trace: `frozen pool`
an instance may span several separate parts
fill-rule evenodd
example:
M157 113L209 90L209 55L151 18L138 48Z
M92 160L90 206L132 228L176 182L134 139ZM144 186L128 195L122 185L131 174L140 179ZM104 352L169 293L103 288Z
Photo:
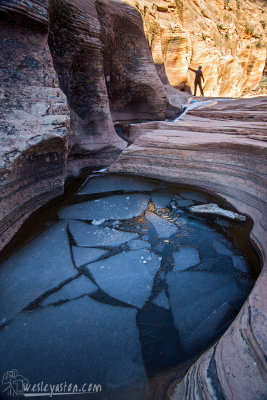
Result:
M260 263L248 240L249 223L232 222L216 216L198 216L190 213L189 206L218 201L204 193L155 181L123 176L91 175L75 193L57 205L57 218L43 216L40 220L47 219L47 227L26 243L5 256L0 266L0 374L15 370L31 384L42 382L53 385L68 382L81 388L84 383L100 384L103 391L79 397L121 400L144 400L149 390L149 378L195 357L211 345L227 328L234 319L253 286L256 275L255 265ZM58 398L76 399L77 395L67 395ZM1 384L5 390L8 380ZM32 223L38 224L38 215Z

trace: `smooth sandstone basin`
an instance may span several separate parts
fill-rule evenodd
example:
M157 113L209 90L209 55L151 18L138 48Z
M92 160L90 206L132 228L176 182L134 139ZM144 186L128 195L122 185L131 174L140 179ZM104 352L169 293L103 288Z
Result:
M266 231L267 227L266 164L266 135L267 97L246 100L238 100L216 103L198 110L188 114L176 123L159 122L135 125L132 129L132 135L138 137L134 144L128 147L108 170L114 173L124 173L150 177L156 177L169 182L182 183L195 186L221 196L234 206L239 213L250 216L254 223L251 238L260 253L263 265L261 273L250 295L235 320L219 341L199 358L197 362L190 368L185 377L170 388L168 395L173 400L204 398L208 400L215 399L240 400L263 399L267 397L267 368L266 364L267 354L267 304L266 300L267 274L266 256L267 252Z

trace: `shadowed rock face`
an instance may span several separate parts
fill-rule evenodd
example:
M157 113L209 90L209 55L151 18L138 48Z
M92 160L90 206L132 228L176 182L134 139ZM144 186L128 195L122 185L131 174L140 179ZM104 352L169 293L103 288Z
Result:
M48 41L52 53L54 64L58 74L61 87L67 97L71 114L71 134L69 139L68 174L78 174L82 167L101 166L109 164L120 152L125 147L125 143L118 137L114 129L110 113L104 73L103 45L100 38L101 32L101 27L94 1L89 3L80 1L75 2L52 0L49 4L50 28Z
M68 99L72 118L72 128L69 143L68 170L77 172L84 166L106 165L112 161L126 145L116 134L113 125L113 120L152 119L163 119L166 106L166 96L164 88L159 78L143 31L142 20L139 13L133 8L119 1L111 1L99 0L90 2L82 1L66 1L50 0L49 5L50 28L49 35L49 43L53 58L55 67L58 73L61 87Z
M0 235L0 249L4 247L22 224L32 212L45 203L63 192L65 173L65 162L69 121L66 99L58 86L57 79L47 43L45 8L41 6L41 2L34 3L31 11L25 2L14 2L1 2L0 8L1 22L0 55L0 75L1 79L0 98L1 109L0 118ZM15 19L17 14L24 15L24 11L26 15L23 25L13 24L8 16L12 14ZM30 26L31 17L35 30Z
M1 125L1 192L0 235L3 240L0 247L3 247L19 228L24 220L37 208L63 191L64 181L67 176L76 175L84 168L108 166L127 145L116 133L113 126L113 118L132 119L163 119L166 108L166 97L165 90L157 74L143 30L141 16L135 9L119 1L108 2L100 0L89 2L80 0L72 1L50 0L49 5L49 44L53 59L53 64L47 41L48 15L46 1L38 0L31 2L12 0L4 0L0 6L1 30L0 50L1 54L1 79L4 85L0 91L0 100L3 106L0 117ZM58 77L60 85L68 100L68 104L58 84ZM71 116L69 130L69 111Z
M205 78L204 93L208 96L227 96L237 97L246 95L256 88L261 79L266 59L266 16L267 8L265 0L259 0L255 2L248 0L204 0L123 0L138 9L142 15L144 23L144 29L150 45L154 61L157 65L160 74L165 83L167 76L171 85L184 90L193 90L194 73L188 70L188 66L195 69L202 64ZM260 89L259 93L266 93L266 89Z
M133 135L140 138L123 152L121 157L108 169L113 172L122 172L152 177L156 176L168 181L190 184L218 194L228 200L240 213L248 215L254 220L254 226L251 237L261 253L264 265L261 274L248 299L237 318L216 345L207 352L194 364L181 382L173 385L169 393L172 400L192 399L198 398L213 399L250 400L254 398L265 399L267 394L266 375L267 341L266 300L267 271L266 258L267 251L266 234L267 221L266 214L267 207L266 198L266 121L267 97L255 99L219 102L215 101L208 106L190 112L179 121L170 123L160 122L141 124L133 127Z
M166 96L165 91L156 71L148 44L144 35L142 19L135 9L120 2L116 1L111 2L109 1L97 0L97 8L102 30L102 40L104 44L104 69L111 112L113 120L136 120L140 119L151 120L163 120L166 106Z

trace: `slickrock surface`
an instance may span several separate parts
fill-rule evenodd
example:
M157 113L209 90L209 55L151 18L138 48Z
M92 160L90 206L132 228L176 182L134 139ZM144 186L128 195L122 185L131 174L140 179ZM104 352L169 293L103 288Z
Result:
M259 93L266 93L266 79L261 81L262 75L266 60L266 21L267 4L265 0L173 0L123 0L139 10L143 17L145 32L149 42L154 60L163 79L167 76L171 85L185 90L189 88L193 89L194 73L188 70L189 66L194 69L202 65L205 79L204 92L206 96L225 96L237 97L245 95L260 84Z
M48 9L50 21L49 43L55 67L58 73L61 87L68 99L72 119L69 143L68 170L76 173L84 166L109 165L126 145L116 134L113 125L113 120L157 120L164 119L167 103L165 89L157 73L145 35L141 16L134 8L120 1L95 0L90 2L83 0L50 0Z
M45 10L40 1L32 4L32 12L25 2L15 2L2 2L0 6L1 22L0 55L0 75L1 79L0 98L1 109L0 116L0 243L0 250L4 247L22 224L32 212L52 198L62 193L64 188L66 150L69 121L66 99L58 86L56 74L52 62L47 42ZM12 14L15 19L18 12L24 13L28 14L23 25L13 24L8 17ZM33 12L34 16L32 20L33 26L37 19L39 24L33 31L31 27L31 18Z
M266 367L267 347L267 312L266 299L267 269L266 260L267 250L266 231L267 227L266 158L266 135L267 97L254 99L214 102L209 105L190 112L177 122L159 122L135 125L132 129L141 136L123 152L119 159L108 169L112 172L126 173L159 178L173 182L193 185L218 194L226 199L242 214L248 215L255 221L251 237L261 253L263 264L263 269L248 299L234 322L216 345L201 357L191 368L183 380L170 390L172 400L204 398L209 399L219 398L238 400L265 399L267 395L267 371Z

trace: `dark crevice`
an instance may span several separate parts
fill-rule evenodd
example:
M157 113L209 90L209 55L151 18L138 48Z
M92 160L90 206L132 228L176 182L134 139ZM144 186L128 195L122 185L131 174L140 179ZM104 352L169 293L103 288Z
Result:
M218 377L216 363L215 358L215 354L217 346L215 346L210 360L208 369L207 370L207 375L211 380L212 386L215 392L217 400L226 400L222 390L220 382Z

